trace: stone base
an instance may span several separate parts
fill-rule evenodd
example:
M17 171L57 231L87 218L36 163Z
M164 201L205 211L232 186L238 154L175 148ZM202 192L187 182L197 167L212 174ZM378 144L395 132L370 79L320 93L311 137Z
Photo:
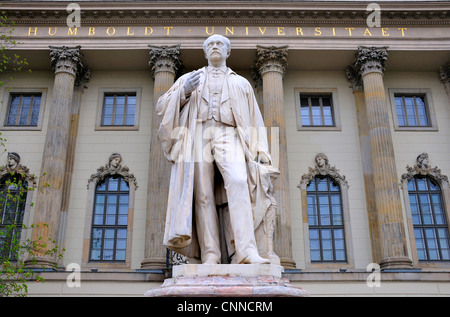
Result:
M144 296L155 297L266 297L306 297L310 294L302 289L291 285L288 279L282 278L283 267L277 265L261 264L219 264L215 265L195 264L186 264L173 267L173 277L165 280L161 287L147 291Z

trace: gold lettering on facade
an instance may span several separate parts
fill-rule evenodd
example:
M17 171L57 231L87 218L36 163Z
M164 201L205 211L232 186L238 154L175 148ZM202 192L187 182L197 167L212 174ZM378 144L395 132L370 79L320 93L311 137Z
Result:
M349 36L352 36L352 31L355 29L353 28L345 28L345 30L348 30L349 34Z
M48 32L48 33L50 36L54 36L56 33L58 28L56 27L54 28L54 32L52 32L52 27L49 27Z
M232 34L230 35L234 35L234 27L231 27L231 29L228 27L226 27L226 33L225 31L226 35Z
M174 28L172 27L164 27L164 29L168 32L165 34L170 35L170 30Z
M114 27L109 27L106 31L107 35L111 36L115 34L116 31Z
M145 27L145 31L144 35L151 35L153 32L153 28L151 27Z
M371 37L406 37L408 28L404 27L398 27L396 31L392 28L347 27L305 26L300 27L282 26L260 26L256 27L242 26L224 26L217 29L217 30L228 36L257 36L261 37L292 36L303 36L310 37L325 36L340 37L344 36ZM49 26L45 27L45 31L39 31L39 27L32 27L26 26L22 28L25 35L32 36L51 37L58 36L79 37L114 36L117 34L129 36L149 36L156 33L168 36L183 36L183 34L189 34L196 30L189 28L179 28L175 26L168 26L140 27L130 26L100 27L96 26L78 27L71 27ZM198 33L204 27L206 35L211 35L216 34L216 26L200 26L196 29ZM348 35L344 32L347 31ZM38 35L39 32L43 33Z
M37 27L34 27L34 31L32 27L29 27L28 36L30 36L33 32L34 37L37 33Z
M72 30L73 29L69 27L68 30L68 35L71 36L71 35L76 36L77 34L78 28L76 27Z
M398 28L398 30L400 30L402 34L402 37L406 36L405 35L404 31L408 30L406 29L408 28Z

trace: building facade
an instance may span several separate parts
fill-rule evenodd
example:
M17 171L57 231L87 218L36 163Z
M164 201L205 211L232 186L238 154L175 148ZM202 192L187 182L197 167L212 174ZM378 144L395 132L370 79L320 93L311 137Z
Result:
M17 153L18 166L10 165L6 154L0 163L2 182L21 165L25 177L37 176L36 190L28 193L27 203L21 208L25 224L49 224L29 233L30 237L53 237L57 245L65 248L63 259L41 256L40 265L58 264L61 270L44 273L45 284L30 284L30 295L142 295L146 290L160 286L173 259L162 244L170 169L156 137L159 124L155 111L156 101L182 73L197 69L205 65L202 43L210 34L223 34L231 40L232 52L226 64L253 84L269 135L272 154L276 153L281 174L274 187L278 206L274 246L289 280L316 295L450 295L450 193L448 177L450 173L450 9L448 1L379 1L377 6L363 1L80 1L69 6L70 1L8 1L0 3L9 20L15 22L11 35L18 43L7 50L27 59L31 72L2 73L0 130L5 138L7 151ZM81 287L70 287L66 278L73 268L81 269ZM379 287L372 287L379 276Z

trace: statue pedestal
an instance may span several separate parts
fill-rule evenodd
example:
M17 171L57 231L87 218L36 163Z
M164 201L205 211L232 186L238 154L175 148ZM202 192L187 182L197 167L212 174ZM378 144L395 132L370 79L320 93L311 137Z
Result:
M144 296L155 297L230 297L234 296L239 297L306 297L310 294L301 288L291 286L289 280L282 278L283 266L267 264L218 264L214 265L198 264L185 264L173 266L172 278L166 279L161 287L147 291Z

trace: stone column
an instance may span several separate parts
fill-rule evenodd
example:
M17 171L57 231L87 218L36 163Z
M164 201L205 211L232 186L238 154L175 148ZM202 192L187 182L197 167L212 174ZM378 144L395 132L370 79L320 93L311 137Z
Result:
M72 100L70 115L69 140L68 139L67 155L63 188L63 194L61 211L60 226L59 226L57 243L59 246L63 246L65 241L65 231L66 227L71 185L72 180L74 160L76 140L77 140L79 121L79 116L82 98L86 83L90 80L90 69L83 65L79 70L77 77L75 80L74 90Z
M372 166L371 150L370 145L367 112L363 85L361 77L356 69L352 66L348 66L346 69L346 74L347 78L351 83L355 101L361 156L364 181L364 185L366 201L366 205L369 223L369 227L372 253L372 258L374 262L379 262L382 258L380 250L380 238L377 213L376 212L374 193L374 184Z
M66 162L69 140L70 117L72 104L75 80L81 66L81 56L80 47L64 47L50 47L51 64L55 74L52 100L49 112L49 120L44 147L41 170L45 175L40 177L35 208L34 225L38 226L33 229L32 239L46 244L46 248L37 253L38 265L43 265L49 267L57 264L57 258L44 253L53 248L58 238L58 231L60 223ZM28 260L29 265L33 264Z
M440 79L441 81L444 85L446 93L450 104L450 63L443 65L440 69Z
M263 116L265 125L268 130L268 137L273 163L276 167L277 163L280 170L280 177L275 181L274 188L274 193L277 203L277 226L274 239L274 251L280 257L281 265L288 269L295 269L296 265L292 258L292 244L290 218L288 169L287 151L286 128L284 116L284 102L283 79L287 64L287 55L288 51L287 46L281 47L267 47L257 46L257 56L256 67L262 79L263 91Z
M181 65L179 57L180 53L180 45L174 46L149 46L151 59L149 63L151 67L154 80L153 104L154 108L152 116L151 128L150 161L148 181L148 191L145 248L145 257L141 264L141 269L160 269L166 267L166 249L163 245L164 228L167 205L169 183L170 177L170 165L164 156L161 145L157 139L157 132L160 124L160 120L157 115L155 110L158 99L162 95L173 85L177 72Z
M386 48L364 47L359 47L355 65L362 79L364 87L364 94L367 117L367 129L372 163L373 183L373 192L378 224L378 231L380 243L380 265L382 269L411 268L413 263L408 257L401 201L398 184L398 180L389 116L389 112L383 80L384 67L388 54Z

